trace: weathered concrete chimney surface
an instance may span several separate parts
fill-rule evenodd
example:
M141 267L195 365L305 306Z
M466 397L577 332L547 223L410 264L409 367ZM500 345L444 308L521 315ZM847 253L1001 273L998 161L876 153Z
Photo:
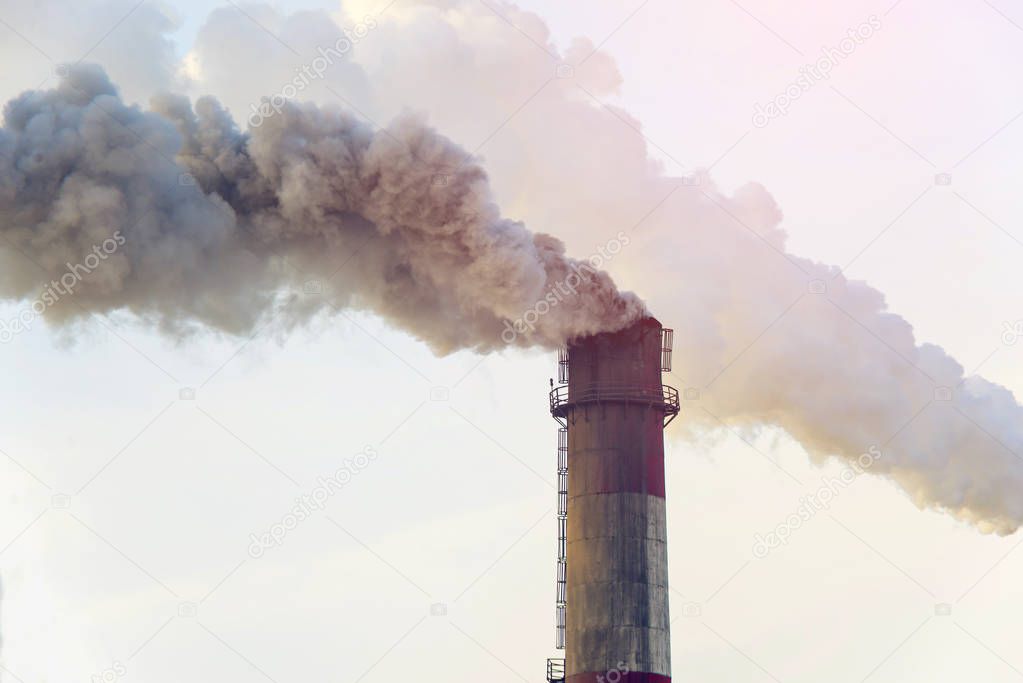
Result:
M598 683L628 673L628 683L663 682L670 680L670 655L663 432L664 421L678 413L677 392L662 385L662 326L649 317L619 332L584 338L568 345L568 385L552 393L552 412L568 424L568 477L566 677L567 683Z

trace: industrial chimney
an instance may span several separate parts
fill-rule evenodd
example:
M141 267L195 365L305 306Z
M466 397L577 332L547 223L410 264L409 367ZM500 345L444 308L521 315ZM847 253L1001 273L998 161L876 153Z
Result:
M548 661L548 680L572 683L615 683L627 673L627 683L664 683L670 680L670 658L663 427L679 413L678 391L661 383L661 372L670 369L671 331L649 316L616 333L604 333L572 341L560 356L559 385L550 394L550 412L560 424L558 463L559 472L558 645L566 650L566 659Z

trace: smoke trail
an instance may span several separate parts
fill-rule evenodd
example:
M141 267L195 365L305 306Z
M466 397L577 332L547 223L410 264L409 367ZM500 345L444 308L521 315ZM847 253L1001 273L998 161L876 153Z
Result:
M397 120L386 131L375 132L346 113L290 104L245 135L213 98L200 99L194 110L183 96L157 97L150 113L124 104L104 72L96 66L75 66L54 90L27 92L7 104L0 139L0 234L6 241L0 263L0 297L35 298L34 307L55 322L121 309L154 321L167 333L180 334L200 325L241 334L272 315L284 325L299 325L328 305L370 309L392 320L442 353L463 348L490 350L509 344L554 346L573 336L621 328L646 311L637 296L618 291L608 275L566 256L562 242L499 215L482 168L461 149L412 117ZM567 282L575 292L542 310L529 329L510 330L506 321L518 320L551 290ZM325 297L301 297L296 292L312 273L323 280Z
M123 105L102 71L76 67L55 91L26 93L9 104L0 138L0 237L0 296L34 297L119 230L125 242L45 312L55 322L125 308L177 335L199 324L239 334L270 315L291 326L324 309L323 300L294 294L310 274L324 280L326 295L338 305L373 309L444 352L459 348L492 349L505 345L503 319L516 320L579 267L552 236L534 235L497 214L483 171L458 148L413 119L399 119L385 132L374 133L343 113L290 105L245 136L214 101L161 97L149 114ZM864 283L848 280L837 268L788 254L779 210L766 190L753 184L727 196L703 176L700 185L674 191L682 182L650 164L643 144L614 150L616 166L582 184L594 198L558 196L582 225L600 224L616 196L639 197L648 205L671 198L634 236L628 255L614 265L668 325L676 325L676 367L702 395L682 412L688 428L779 426L800 442L814 458L855 458L874 445L882 454L870 471L892 479L922 508L942 510L987 532L1011 533L1023 520L1023 410L1010 391L978 377L965 377L963 367L936 345L918 344L908 321L888 311L882 294ZM517 336L510 343L554 345L573 335L620 327L641 314L645 306L600 274L581 284L578 296L538 319L534 334ZM562 100L573 123L570 133L551 137L552 155L579 164L573 145L589 145L621 121L595 107ZM519 191L536 197L552 170L535 168Z
M884 295L864 282L847 279L839 268L787 253L779 208L763 187L752 183L727 196L704 176L698 189L678 191L663 220L686 228L682 230L654 230L636 239L629 253L643 269L624 278L646 296L649 307L666 321L677 321L674 366L693 393L683 405L682 437L727 426L751 431L767 425L783 428L818 461L837 456L851 463L873 447L882 452L869 471L895 481L919 508L941 510L986 532L1012 534L1023 521L1023 409L1010 390L977 376L967 376L962 365L939 346L918 342L909 322L888 310ZM661 192L679 179L655 180ZM685 273L686 292L677 289L679 271Z

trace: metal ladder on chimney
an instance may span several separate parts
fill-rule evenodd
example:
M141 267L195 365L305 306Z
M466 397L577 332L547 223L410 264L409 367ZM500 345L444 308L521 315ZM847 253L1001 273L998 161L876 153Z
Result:
M568 435L567 428L560 428L558 434L557 465L558 493L557 523L558 527L558 549L556 583L556 649L565 649L566 629L566 621L567 549L568 478Z
M556 579L556 648L564 650L566 646L566 626L567 546L568 482L568 433L566 425L558 430L557 459L557 478L558 484L557 507L558 545ZM569 359L567 346L559 349L558 376L559 384L566 385L569 379Z
M568 500L568 434L567 427L561 427L558 432L557 455L557 479L558 483L557 508L558 541L556 579L556 648L563 651L566 646L567 528ZM552 683L563 683L565 679L565 659L549 658L547 662L547 682ZM568 384L568 348L561 348L559 354L558 380L561 385Z

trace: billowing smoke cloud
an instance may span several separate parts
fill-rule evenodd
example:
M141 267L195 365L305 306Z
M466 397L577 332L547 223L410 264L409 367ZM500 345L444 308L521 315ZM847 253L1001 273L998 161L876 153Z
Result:
M343 111L288 104L244 134L213 98L199 99L194 110L183 96L157 96L149 113L123 103L102 69L76 65L54 90L27 92L7 104L0 139L0 234L5 238L0 296L34 299L35 311L59 322L94 313L127 310L177 335L198 324L241 335L273 317L285 325L300 324L326 307L370 309L390 319L443 353L464 348L486 351L511 344L555 346L572 337L622 327L646 312L638 297L618 291L608 275L567 256L562 242L501 216L491 197L486 172L463 150L410 116L376 132Z
M447 0L436 3L396 4L349 57L358 61L334 69L335 86L377 121L391 120L406 105L428 111L429 120L473 150L484 139L489 171L503 208L533 225L548 226L582 255L621 229L628 229L632 244L607 267L619 282L639 292L664 323L675 328L675 384L697 390L671 429L677 438L713 429L777 427L794 436L814 459L854 458L876 446L883 455L868 471L892 479L921 508L941 510L990 532L1009 533L1023 523L1023 410L1009 390L978 377L966 377L962 366L937 346L919 343L909 322L889 311L883 294L835 268L791 255L776 202L760 184L725 193L704 174L696 186L651 157L638 121L589 97L610 98L621 79L613 62L600 52L585 61L559 52L540 18L502 4L501 11L546 49L541 51L480 2ZM456 348L483 329L481 348L500 345L500 315L521 316L559 271L551 266L529 297L508 287L491 307L465 280L444 303L413 287L412 263L425 270L418 254L392 250L399 236L361 212L408 211L402 225L420 224L421 196L484 201L478 168L413 120L399 119L386 134L375 135L344 116L298 107L267 119L247 145L211 101L199 101L193 113L181 99L162 98L155 115L122 108L109 94L89 100L75 91L22 97L22 112L46 108L45 98L64 98L86 121L62 121L108 137L91 160L133 183L120 200L106 205L95 192L67 212L111 213L105 227L42 264L54 274L124 225L157 247L138 262L124 261L130 241L90 276L81 305L92 311L126 307L177 332L196 321L238 332L269 312L296 323L318 308L315 297L281 295L317 277L340 305L372 306L402 325L426 324L436 349ZM264 30L223 12L211 15L189 58L198 91L218 93L240 121L261 96L278 91L332 36L319 36L329 22L259 15L303 54L300 58L280 48ZM403 165L384 173L434 173L416 165L421 159L459 169L447 184L416 181L407 196L396 184L379 188L403 200L390 207L367 201L356 211L350 198L386 154ZM18 134L10 113L0 153L5 208L12 180L47 160L23 158L13 174L13 141L38 137L42 149L80 148L78 135L55 139L45 115ZM35 297L46 278L14 252L0 254L0 284L5 295ZM4 215L5 235L38 260L66 233L44 221L25 220L16 232ZM483 231L517 254L533 253L513 275L529 272L546 252L536 241ZM575 82L556 80L536 91L552 70L551 56L575 64ZM160 195L160 221L140 214L134 203ZM439 243L416 231L405 248L441 249ZM345 154L362 165L359 174L319 173L326 167L347 167ZM59 221L58 208L33 199L43 219ZM560 322L537 333L542 342L573 327ZM54 307L53 316L77 316L78 293L68 305ZM51 200L64 173L49 170ZM494 128L528 100L528 104L492 138ZM310 89L303 95L335 102L335 95ZM99 103L139 135L110 122ZM179 185L181 171L197 178L197 187ZM111 92L98 76L92 91ZM158 177L157 192L139 179ZM459 251L440 254L461 264Z

